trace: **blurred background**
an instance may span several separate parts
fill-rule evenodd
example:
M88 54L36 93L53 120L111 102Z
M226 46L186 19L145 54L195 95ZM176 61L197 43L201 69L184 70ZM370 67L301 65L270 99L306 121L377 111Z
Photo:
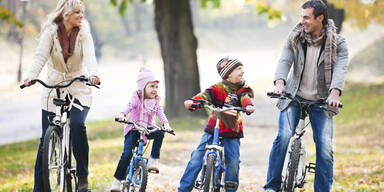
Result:
M255 90L255 104L259 109L254 116L249 118L248 125L259 128L262 133L268 134L269 140L258 144L270 146L276 133L277 111L274 107L274 102L265 97L266 92L273 89L272 81L276 65L280 55L282 46L291 30L300 19L302 0L157 0L84 0L85 8L85 18L89 21L94 42L101 80L101 90L94 89L94 101L88 117L89 122L109 121L123 109L130 96L137 89L136 80L139 68L144 65L154 71L161 81L159 90L168 118L176 121L194 115L183 109L182 102L220 79L216 69L216 64L219 59L225 56L237 57L244 65L246 82ZM342 143L338 146L349 154L357 151L370 154L369 165L383 165L384 132L383 128L384 116L383 102L384 84L384 0L327 0L330 17L334 19L341 35L346 38L350 55L350 68L345 92L341 99L346 107L335 121L336 127L342 127L335 137ZM34 86L22 90L18 88L27 73L37 46L42 22L46 20L46 15L55 9L57 1L33 0L0 0L0 146L0 157L5 158L13 145L31 141L36 142L41 133L41 111L40 104L41 86ZM378 186L369 190L384 190L384 171L383 166L361 171L347 178L355 177L351 182L358 185ZM26 185L27 192L32 182L31 162L26 172L24 161L18 164L13 172L3 160L0 164L0 173L20 173L28 178L24 183L14 184L5 191L20 189L20 185ZM260 160L262 176L266 170L266 157ZM345 180L342 176L348 169L344 167L339 167L343 173L336 172L341 180ZM32 163L38 145L30 149ZM0 176L2 183L9 182L9 177ZM39 77L44 79L46 75L43 70ZM353 156L364 159L360 163L367 163L362 156ZM354 162L347 156L345 162ZM264 178L257 181L261 187ZM345 184L339 184L341 192ZM357 139L355 143L351 142L350 138ZM358 177L362 174L370 174L363 177ZM117 163L118 154L114 159ZM353 168L358 165L350 164ZM264 153L268 152L269 146Z

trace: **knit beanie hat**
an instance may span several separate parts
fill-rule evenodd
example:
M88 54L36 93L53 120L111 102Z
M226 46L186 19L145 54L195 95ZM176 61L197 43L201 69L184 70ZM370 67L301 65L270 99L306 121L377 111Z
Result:
M217 64L217 69L219 74L222 78L223 79L227 79L230 73L231 75L232 71L242 64L238 59L234 58L225 57L221 59L220 59L218 63Z

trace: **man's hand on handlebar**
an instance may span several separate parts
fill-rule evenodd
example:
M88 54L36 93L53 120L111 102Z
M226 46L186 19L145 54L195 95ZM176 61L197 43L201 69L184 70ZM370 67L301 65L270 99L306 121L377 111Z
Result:
M273 93L278 94L280 94L284 92L285 91L285 87L284 80L280 79L279 79L275 81L275 85Z

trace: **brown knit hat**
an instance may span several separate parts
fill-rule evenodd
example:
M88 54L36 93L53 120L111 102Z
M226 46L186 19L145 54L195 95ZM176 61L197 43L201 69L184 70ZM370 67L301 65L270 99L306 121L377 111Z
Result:
M221 59L220 59L218 63L217 64L217 69L219 74L222 78L223 79L227 79L229 75L232 71L238 67L238 66L243 65L238 59L234 58L225 57Z

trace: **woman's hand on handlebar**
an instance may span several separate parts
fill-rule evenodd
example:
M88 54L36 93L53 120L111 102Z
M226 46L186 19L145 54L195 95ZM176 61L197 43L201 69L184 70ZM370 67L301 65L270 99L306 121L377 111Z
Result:
M89 77L90 82L94 85L99 85L100 84L100 80L98 76L94 75L93 75Z
M24 81L24 85L28 87L32 85L33 84L31 80L33 79L30 78L26 78Z

